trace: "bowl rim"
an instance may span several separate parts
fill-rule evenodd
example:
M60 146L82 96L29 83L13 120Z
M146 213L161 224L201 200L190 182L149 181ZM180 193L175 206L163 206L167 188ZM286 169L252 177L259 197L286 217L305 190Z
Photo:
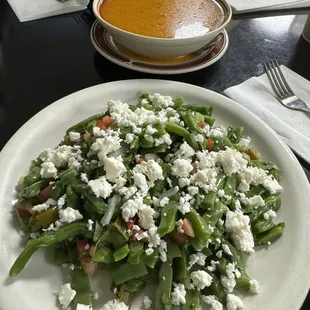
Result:
M93 0L92 6L93 12L96 18L101 24L107 28L110 28L116 31L123 33L136 39L152 41L173 42L183 42L188 41L192 42L199 41L205 38L210 35L214 34L224 29L228 24L231 20L232 16L232 11L231 7L226 0L213 0L226 8L228 15L224 23L223 23L217 28L204 34L196 36L191 37L179 38L163 38L147 36L138 34L124 30L113 25L102 18L99 13L99 6L103 0Z

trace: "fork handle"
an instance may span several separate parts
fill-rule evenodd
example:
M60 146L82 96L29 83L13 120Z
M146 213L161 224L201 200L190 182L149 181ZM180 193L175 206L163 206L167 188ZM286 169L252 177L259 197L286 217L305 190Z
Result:
M306 113L310 115L310 109L308 108L300 108L296 109Z

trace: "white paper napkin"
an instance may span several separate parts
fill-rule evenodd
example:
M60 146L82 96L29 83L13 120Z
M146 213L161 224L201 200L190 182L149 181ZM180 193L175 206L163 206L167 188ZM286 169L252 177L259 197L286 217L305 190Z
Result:
M243 83L225 90L223 93L250 110L265 121L268 125L274 129L293 150L309 163L310 161L310 116L302 112L291 110L285 107L274 97L274 93L268 81L268 78L265 74L259 77L254 77L249 79ZM292 89L298 97L304 101L310 109L310 82L284 66L281 66L283 73Z
M62 2L55 0L7 0L12 8L20 21L23 22L34 20L47 17L73 12L84 10L87 6L90 0L70 0Z
M234 13L242 13L254 11L270 10L281 9L295 8L310 7L310 0L228 0L228 2L232 7Z

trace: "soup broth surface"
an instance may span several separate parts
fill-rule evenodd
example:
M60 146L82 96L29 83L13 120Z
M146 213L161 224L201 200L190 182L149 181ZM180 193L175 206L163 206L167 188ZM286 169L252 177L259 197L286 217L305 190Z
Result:
M204 34L217 28L223 23L225 16L223 8L214 0L103 0L99 8L100 16L109 23L119 28L136 34L153 37L164 38L179 38L192 37Z

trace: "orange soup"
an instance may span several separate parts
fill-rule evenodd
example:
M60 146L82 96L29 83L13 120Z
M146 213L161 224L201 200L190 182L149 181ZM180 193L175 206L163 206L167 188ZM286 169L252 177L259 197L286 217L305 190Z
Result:
M222 24L225 18L225 14L223 8L214 0L103 0L99 9L100 16L109 23L123 30L141 35L162 38L179 38L192 37L204 34L217 28Z

